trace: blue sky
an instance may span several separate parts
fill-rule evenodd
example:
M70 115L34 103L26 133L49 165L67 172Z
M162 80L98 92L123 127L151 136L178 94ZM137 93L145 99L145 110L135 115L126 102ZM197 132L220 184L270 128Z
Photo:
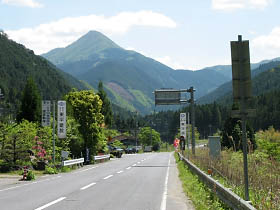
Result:
M22 44L31 49L37 54L45 53L54 48L67 46L90 30L96 30L101 32L125 49L132 49L166 64L174 68L179 68L196 70L209 66L231 63L230 52L230 40L236 40L238 34L242 34L243 38L250 41L251 62L258 62L265 59L280 57L280 1L276 0L169 0L67 0L0 0L0 28L8 34L10 38Z

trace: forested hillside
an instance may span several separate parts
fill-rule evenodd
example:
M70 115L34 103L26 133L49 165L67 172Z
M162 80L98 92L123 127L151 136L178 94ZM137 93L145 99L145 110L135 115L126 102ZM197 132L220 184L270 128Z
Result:
M59 70L45 59L41 57L34 54L33 51L26 48L22 45L10 40L4 32L0 32L0 87L7 103L14 105L18 104L21 97L21 93L28 78L32 77L37 85L41 95L43 99L61 99L62 96L68 92L74 87L80 89L86 87L70 75L63 72Z
M197 103L202 104L211 103L215 101L219 102L224 101L229 102L228 100L232 98L232 81L230 81L223 84L215 90L204 96L198 99ZM258 76L258 75L271 69L280 66L280 62L278 58L266 63L262 63L264 64L259 65L259 67L252 70L253 88L253 93L254 95L258 95L263 92L268 91L268 89L264 89L262 90L258 87L260 82L256 82L259 84L254 85L254 78ZM260 81L262 79L264 83L268 82L262 77L265 75L261 75L256 80ZM270 86L269 84L266 85Z
M271 69L263 72L264 66L260 66L257 70L261 72L252 79L252 87L253 93L252 104L257 113L256 117L249 120L252 127L255 131L261 130L265 130L272 126L276 129L280 129L280 118L279 120L280 112L280 66ZM222 131L225 121L231 116L232 100L232 92L227 92L226 96L217 99L217 102L206 104L197 104L195 107L195 123L201 138L207 137L208 135L212 135L219 130ZM150 115L145 118L146 122L150 123L154 122L157 128L165 138L169 138L169 140L179 131L179 116L180 112L191 112L190 107L187 106L177 111L159 112L154 116ZM267 65L274 66L278 63L274 62Z

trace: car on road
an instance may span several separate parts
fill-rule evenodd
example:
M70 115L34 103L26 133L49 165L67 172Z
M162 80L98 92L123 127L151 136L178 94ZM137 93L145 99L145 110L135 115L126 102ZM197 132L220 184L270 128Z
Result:
M122 158L121 157L124 152L125 151L121 148L115 147L111 145L108 145L108 147L110 154L111 154L118 158Z

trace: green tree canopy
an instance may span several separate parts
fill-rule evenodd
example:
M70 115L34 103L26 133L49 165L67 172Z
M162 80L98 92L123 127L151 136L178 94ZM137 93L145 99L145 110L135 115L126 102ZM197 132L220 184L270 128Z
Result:
M89 147L92 156L96 154L98 150L102 150L106 145L106 139L101 126L104 122L104 117L101 112L102 104L100 97L91 90L85 90L83 91L73 91L66 95L66 99L72 108L72 111L75 119L79 124L79 128L80 133L83 137L84 141L84 146L83 144L84 150Z
M104 120L106 125L111 128L113 119L113 114L112 112L110 100L108 98L106 92L105 92L103 87L103 83L100 81L98 85L98 94L103 103L102 105L101 112L104 116Z
M40 122L41 120L41 97L37 87L35 83L31 77L27 80L27 82L23 91L23 92L20 109L18 114L17 119L18 121L22 121L22 119L25 119L31 122Z
M138 136L138 137L140 141L143 146L147 146L149 145L153 146L153 150L158 150L160 146L161 142L160 134L156 131L153 129L149 127L145 127L141 128L140 132Z

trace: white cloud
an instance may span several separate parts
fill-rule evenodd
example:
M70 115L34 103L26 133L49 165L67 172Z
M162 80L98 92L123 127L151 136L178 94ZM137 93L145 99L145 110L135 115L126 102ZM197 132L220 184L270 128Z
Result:
M43 7L43 5L33 0L2 0L3 5L4 4L16 6L30 7L33 8L39 8Z
M280 57L280 26L277 27L273 28L273 30L267 35L265 35L259 36L252 40L252 54L253 52L256 56L256 59L262 59L260 60L278 57Z
M40 54L48 51L54 48L67 46L84 34L91 30L96 30L109 35L116 34L125 34L131 27L136 26L162 27L169 28L176 28L176 23L172 19L162 14L149 11L140 11L138 12L123 12L111 17L93 15L76 17L68 17L52 22L40 25L33 28L25 28L11 31L7 30L6 32L10 38L18 42L35 51L35 53Z
M212 0L212 8L216 10L221 10L230 11L238 9L243 9L247 8L252 9L262 9L268 6L272 1L273 0Z

